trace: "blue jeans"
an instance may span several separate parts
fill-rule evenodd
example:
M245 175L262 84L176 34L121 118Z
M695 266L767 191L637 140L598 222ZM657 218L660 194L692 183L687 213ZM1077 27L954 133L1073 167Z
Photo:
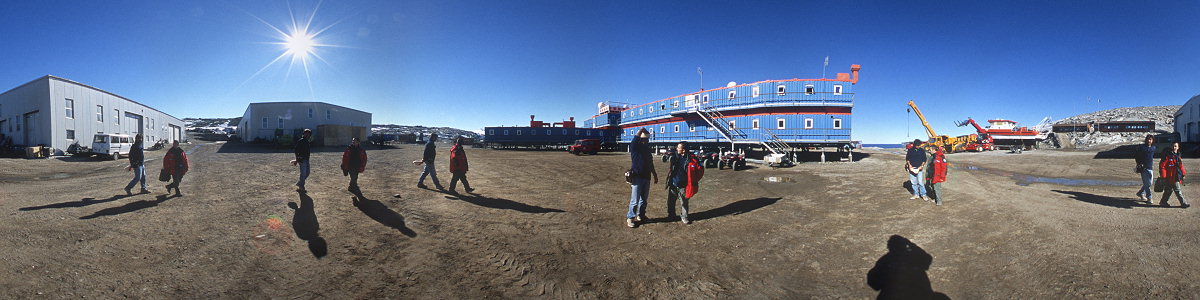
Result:
M1152 198L1152 185L1154 177L1153 174L1153 170L1149 168L1146 168L1140 173L1142 182L1142 186L1138 193L1139 196L1143 196L1147 198Z
M927 193L925 185L925 179L924 172L923 170L917 174L913 174L909 173L909 180L912 186L914 196L926 196Z
M309 175L310 170L310 166L309 161L306 160L299 162L300 173L298 182L296 185L302 189L305 188L305 182Z
M134 175L133 179L127 184L126 189L132 189L140 180L141 189L146 189L145 168L144 164L136 167L132 170Z
M634 178L631 184L631 197L627 214L627 218L633 218L639 216L645 218L646 200L648 196L650 184L650 180L642 178Z
M441 188L441 185L437 177L435 168L434 163L430 162L426 162L422 173L419 178L418 185L422 185L427 175L430 176L433 182L436 187Z

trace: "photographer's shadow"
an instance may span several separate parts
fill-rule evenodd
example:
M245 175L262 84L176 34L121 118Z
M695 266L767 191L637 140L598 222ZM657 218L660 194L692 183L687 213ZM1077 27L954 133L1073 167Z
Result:
M867 284L873 289L880 292L877 299L950 299L944 294L933 291L927 272L932 263L932 256L906 238L898 235L892 235L887 242L888 253L881 257L867 275Z

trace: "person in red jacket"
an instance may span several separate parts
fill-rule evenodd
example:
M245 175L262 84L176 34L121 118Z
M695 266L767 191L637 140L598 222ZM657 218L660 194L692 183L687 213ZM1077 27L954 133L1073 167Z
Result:
M367 162L367 156L365 150L361 148L359 140L356 138L352 138L351 143L343 153L341 166L344 176L349 176L350 180L348 190L353 193L362 193L357 183L358 175L365 171L365 167Z
M175 196L182 196L179 188L182 178L189 169L189 165L187 155L179 146L179 142L177 140L172 143L172 147L167 152L163 160L163 169L172 177L172 182L166 186L168 194L172 188L175 189Z
M930 183L932 189L935 196L935 204L941 206L944 198L943 190L941 188L946 179L948 163L946 160L944 150L941 146L935 146L936 150L931 161L933 173Z
M450 150L450 160L449 169L452 174L449 191L452 193L456 193L456 185L459 180L461 180L467 193L471 193L475 190L471 188L466 176L468 169L468 163L465 151L461 144L462 140L462 137L458 137Z
M1159 204L1163 206L1168 206L1168 200L1172 192L1180 199L1182 209L1190 207L1189 203L1184 198L1181 191L1181 183L1186 175L1186 171L1179 153L1180 145L1176 142L1173 147L1165 152L1163 157L1160 161L1159 168L1160 180L1164 180L1163 197Z

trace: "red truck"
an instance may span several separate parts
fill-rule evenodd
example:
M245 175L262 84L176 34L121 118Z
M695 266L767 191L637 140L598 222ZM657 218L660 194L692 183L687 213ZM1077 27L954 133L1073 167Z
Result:
M583 153L590 154L594 155L597 154L601 147L601 143L599 139L583 139L579 140L576 140L574 144L568 147L568 151L572 154L579 155Z

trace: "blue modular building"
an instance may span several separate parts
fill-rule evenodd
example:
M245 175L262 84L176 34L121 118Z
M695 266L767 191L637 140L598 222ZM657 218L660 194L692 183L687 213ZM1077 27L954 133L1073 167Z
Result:
M498 149L513 148L558 148L571 145L577 140L586 139L596 139L609 143L609 148L616 148L616 136L612 130L586 127L577 127L573 117L568 121L549 123L534 120L534 116L531 116L530 126L501 127L484 127L484 144L489 147Z
M854 146L855 142L851 140L852 114L855 94L853 88L858 80L859 65L852 65L849 73L838 73L835 79L800 79L768 80L742 84L731 82L725 87L684 94L638 105L623 105L615 107L601 103L599 113L584 121L583 125L601 129L617 129L617 143L627 144L639 130L644 128L651 132L651 144L664 145L685 141L697 145L713 145L735 149L759 149L775 153L784 153L816 147L834 147L841 149Z

